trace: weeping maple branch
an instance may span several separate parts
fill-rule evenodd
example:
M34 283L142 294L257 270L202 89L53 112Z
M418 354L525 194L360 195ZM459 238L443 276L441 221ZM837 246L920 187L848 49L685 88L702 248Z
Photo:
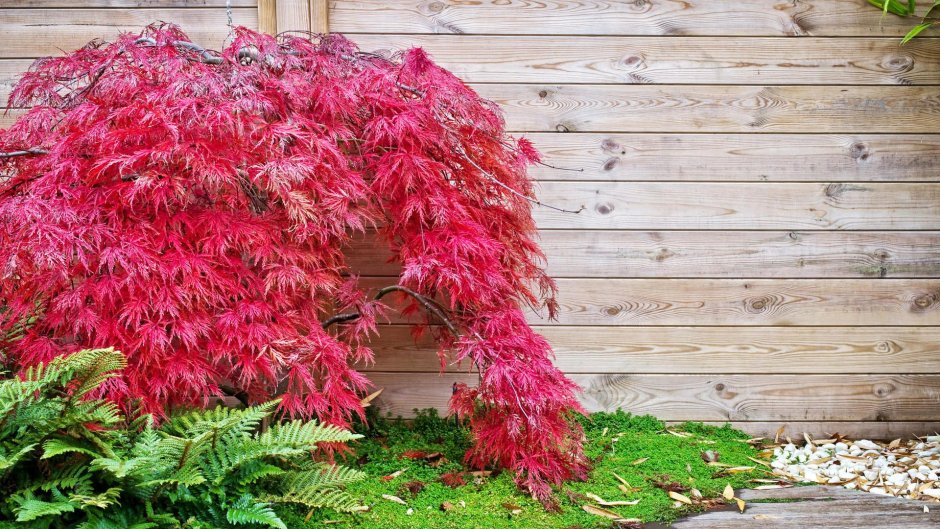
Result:
M48 154L49 151L39 148L29 148L29 149L7 152L0 152L0 158L11 158L20 156L41 155Z
M406 294L414 299L427 311L439 319L455 337L460 337L461 335L457 327L447 315L446 310L433 300L416 292L416 291L400 285L391 285L380 289L373 299L374 301L378 301L387 295L393 292L400 292ZM360 312L345 313L337 314L329 318L322 323L322 328L326 329L335 324L358 320L361 316Z

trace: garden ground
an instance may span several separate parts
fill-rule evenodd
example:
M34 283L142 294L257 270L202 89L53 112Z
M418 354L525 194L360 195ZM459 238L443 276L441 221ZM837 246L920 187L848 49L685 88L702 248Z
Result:
M740 489L774 482L769 470L754 459L759 454L746 435L729 427L718 428L691 423L669 427L653 417L635 417L625 413L594 414L583 420L587 453L596 463L588 481L568 483L556 493L557 512L548 512L541 504L519 493L509 473L468 472L462 464L462 456L470 445L467 430L433 412L422 412L412 424L373 418L366 439L353 446L359 467L371 477L350 486L349 492L362 499L369 510L351 515L328 512L284 514L289 526L382 527L386 529L452 529L528 527L568 529L638 526L640 522L670 522L684 515L728 504L737 512L737 500L723 498L726 488Z

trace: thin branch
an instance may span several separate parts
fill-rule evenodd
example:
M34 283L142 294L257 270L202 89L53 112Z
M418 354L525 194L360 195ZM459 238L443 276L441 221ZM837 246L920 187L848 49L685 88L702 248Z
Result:
M374 301L378 301L387 295L393 292L401 292L413 298L427 311L439 319L455 337L459 338L461 335L457 327L447 316L445 309L431 299L416 292L416 291L400 285L393 285L382 288L374 297ZM355 321L361 317L360 313L357 312L353 313L345 313L337 314L324 321L321 325L324 330L335 324L351 321Z
M583 204L578 210L569 210L547 204L526 195L509 186L501 181L493 175L485 170L469 157L462 149L457 149L462 158L473 166L492 182L507 190L513 194L530 202L536 205L564 213L579 214L586 208Z
M0 158L11 158L20 156L39 155L44 155L50 153L47 150L39 148L28 148L30 149L16 151L6 152L0 152Z

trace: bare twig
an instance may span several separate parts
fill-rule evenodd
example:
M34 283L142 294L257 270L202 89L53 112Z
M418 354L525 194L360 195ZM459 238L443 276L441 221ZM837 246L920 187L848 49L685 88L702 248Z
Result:
M380 289L373 299L377 302L387 295L393 292L401 292L413 298L427 311L439 319L448 329L454 336L459 338L461 335L457 327L448 317L445 310L433 300L416 292L416 291L400 285L392 285ZM321 323L323 329L327 329L334 324L353 321L361 317L360 313L357 312L353 313L343 313L334 315Z
M570 210L547 204L526 195L509 186L481 167L466 154L462 149L458 149L458 154L492 182L505 189L511 193L536 205L542 207L565 213L578 214L582 212L585 208L584 204L577 210Z
M29 148L29 149L7 152L0 152L0 158L9 158L21 156L38 155L42 155L50 153L47 150L39 148Z

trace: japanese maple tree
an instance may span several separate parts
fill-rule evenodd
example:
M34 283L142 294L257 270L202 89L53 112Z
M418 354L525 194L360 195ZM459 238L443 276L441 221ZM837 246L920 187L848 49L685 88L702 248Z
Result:
M9 106L33 108L0 135L0 303L3 307L0 333L18 336L1 344L8 368L16 369L82 348L116 346L129 357L125 377L109 381L106 394L115 400L140 399L148 411L159 413L168 406L199 403L228 383L256 401L282 395L283 412L345 424L362 411L360 400L370 383L354 366L373 360L368 344L389 293L399 297L416 329L434 333L443 352L474 365L481 375L477 387L455 386L451 410L470 421L476 443L467 456L471 465L499 465L516 470L518 483L546 501L552 484L586 473L573 383L551 364L551 346L527 325L522 306L555 311L554 284L543 270L531 212L535 199L526 167L540 158L529 142L506 135L500 111L416 48L394 58L360 51L342 36L275 38L238 27L231 45L219 53L200 48L175 26L159 25L109 43L96 42L63 57L39 59L15 86ZM402 269L398 284L377 292L359 286L344 253L354 232L376 228Z

